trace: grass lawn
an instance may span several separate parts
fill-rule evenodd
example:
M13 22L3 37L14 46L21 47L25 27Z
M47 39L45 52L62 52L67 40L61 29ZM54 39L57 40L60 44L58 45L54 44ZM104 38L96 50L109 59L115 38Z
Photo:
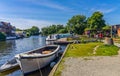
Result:
M96 51L96 56L108 56L117 55L118 53L119 48L117 46L111 45L102 45L98 47Z
M69 45L64 57L61 62L58 66L57 70L55 71L54 76L61 76L61 73L65 66L64 63L64 59L68 57L80 57L95 56L108 56L117 55L118 53L119 48L113 45L104 45L103 43L99 42L95 42L93 43L92 41L91 43L81 44L71 44ZM100 46L96 49L96 53L94 54L93 55L93 51L96 46Z
M79 57L88 56L92 56L93 54L93 49L98 45L102 45L102 43L98 42L93 43L81 44L70 44L65 55L65 57Z

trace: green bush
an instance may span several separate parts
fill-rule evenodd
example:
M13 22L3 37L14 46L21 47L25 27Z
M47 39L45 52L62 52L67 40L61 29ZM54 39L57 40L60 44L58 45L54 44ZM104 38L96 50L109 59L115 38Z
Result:
M0 32L0 41L2 41L6 40L6 35L4 33Z
M27 31L26 36L29 37L30 35L29 31L28 33Z
M65 29L61 29L57 32L60 33L66 33L69 32Z

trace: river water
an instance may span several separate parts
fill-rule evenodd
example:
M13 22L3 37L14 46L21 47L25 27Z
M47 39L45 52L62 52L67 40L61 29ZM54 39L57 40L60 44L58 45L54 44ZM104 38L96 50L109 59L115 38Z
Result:
M9 40L1 42L0 43L0 66L6 62L8 60L12 58L17 54L28 51L41 47L45 45L46 45L45 38L47 37L37 36L32 36L28 38L19 39L15 40ZM16 68L18 69L12 70L10 72L4 73L0 73L0 76L23 76L23 75L20 69ZM36 73L34 74L29 76L36 76L38 75L38 76L40 76ZM64 46L63 48L65 48ZM34 75L36 74L37 74L37 75Z

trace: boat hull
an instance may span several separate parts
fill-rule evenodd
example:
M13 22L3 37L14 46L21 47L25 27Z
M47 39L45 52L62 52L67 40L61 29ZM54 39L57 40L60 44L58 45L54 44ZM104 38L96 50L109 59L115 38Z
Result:
M58 39L46 39L46 41L56 41Z
M24 74L27 74L42 68L46 66L47 65L56 58L56 55L54 54L51 56L50 56L42 58L28 59L22 59L18 60L17 58L17 62L19 63L20 67Z
M59 48L57 48L55 52L56 53L53 53L48 55L33 57L35 56L31 57L25 57L18 55L17 54L16 59L18 63L19 64L22 71L24 75L28 74L35 71L40 69L46 66L58 56L58 52Z

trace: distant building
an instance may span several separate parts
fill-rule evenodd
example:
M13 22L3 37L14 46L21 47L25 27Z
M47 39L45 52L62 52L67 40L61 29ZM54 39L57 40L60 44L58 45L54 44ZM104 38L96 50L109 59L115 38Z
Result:
M112 25L112 32L113 36L120 36L119 33L120 35L119 31L120 33L120 24L116 24L118 25Z
M116 24L118 25L112 25L112 29L114 33L117 33L117 31L120 27L120 24Z
M7 36L15 36L15 34L16 28L10 24L11 23L1 21L0 24L0 32L4 32L6 35Z
M119 38L120 36L120 27L117 31Z
M16 36L19 37L26 37L26 32L24 31L16 31Z

